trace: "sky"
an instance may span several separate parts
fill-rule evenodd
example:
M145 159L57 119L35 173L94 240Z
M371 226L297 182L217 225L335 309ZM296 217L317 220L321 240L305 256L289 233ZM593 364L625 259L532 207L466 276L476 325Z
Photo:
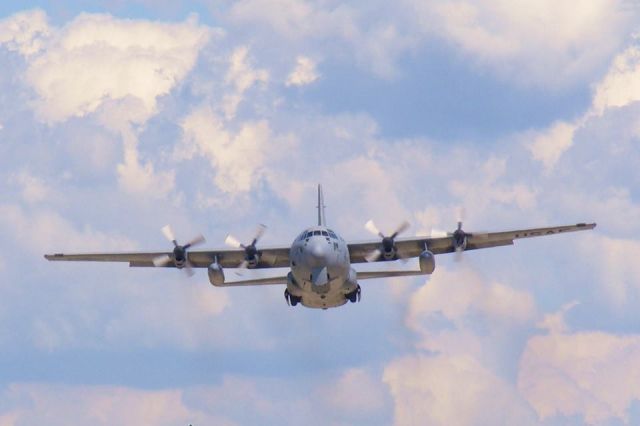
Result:
M640 4L633 0L590 0L586 2L471 0L414 0L353 2L288 0L191 1L29 0L0 3L0 392L0 425L140 424L179 425L307 424L312 425L487 425L619 425L640 423L640 80ZM362 302L324 311L286 306L282 287L213 288L202 269L190 278L176 270L129 268L122 264L48 263L43 253L170 249L159 229L170 223L182 242L202 232L209 248L222 248L228 232L248 241L258 224L267 224L264 245L286 245L315 220L315 185L324 185L328 225L349 241L370 238L363 226L371 218L385 231L408 219L412 226L406 235L425 235L434 230L454 230L457 210L464 206L466 231L492 231L597 221L595 231L519 241L513 246L465 253L460 263L448 255L438 256L433 276L364 281Z

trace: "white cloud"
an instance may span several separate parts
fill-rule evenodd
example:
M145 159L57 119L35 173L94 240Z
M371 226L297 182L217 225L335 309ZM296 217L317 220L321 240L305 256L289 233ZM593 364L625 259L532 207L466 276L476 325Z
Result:
M183 132L182 143L177 147L175 156L179 159L190 159L196 154L201 155L208 159L215 174L214 182L224 192L232 193L249 191L255 184L260 177L272 136L270 128L266 121L246 122L235 134L224 127L224 123L208 106L202 106L191 112L183 121L181 125Z
M286 86L304 86L312 83L318 79L319 75L316 69L316 63L310 58L303 56L298 56L296 59L296 65L292 72L288 76L286 82Z
M514 387L495 375L469 356L408 356L397 359L385 368L383 381L388 384L394 400L394 425L422 425L426 424L457 425L490 424L534 424L535 416L527 405L518 395Z
M527 146L533 158L538 161L542 162L546 171L550 172L560 158L561 155L570 148L573 142L573 137L576 130L576 125L560 121L553 124L549 128L537 133L533 138L532 143Z
M19 52L21 55L28 56L35 54L41 50L43 46L43 39L50 35L50 30L45 12L41 10L34 10L17 13L0 21L0 44L3 44L11 50Z
M156 112L158 97L168 94L177 83L184 78L194 65L200 50L210 38L211 32L207 27L199 26L194 17L180 24L167 24L138 20L121 20L108 15L82 14L61 29L52 31L53 36L42 39L46 44L38 54L28 59L28 67L25 78L40 98L35 103L36 110L45 121L52 123L63 121L73 116L83 116L96 110L106 101L134 97L140 101L138 114L131 121L141 123Z
M253 86L259 83L266 84L269 79L269 75L267 71L263 69L254 69L251 65L248 56L249 50L246 46L242 46L235 49L229 60L230 64L225 80L226 84L232 88L232 92L224 96L223 101L223 108L226 120L231 120L236 116L237 109L243 98L245 92Z
M463 206L470 211L475 212L485 211L491 205L500 204L506 206L513 206L521 210L529 210L537 205L537 191L529 184L521 183L519 179L510 179L505 176L507 169L507 159L491 156L480 165L478 159L464 158L460 161L466 161L470 164L474 164L476 168L470 167L464 168L456 162L458 170L464 170L468 172L452 180L449 184L451 194L460 199Z
M618 418L628 424L629 419L628 409L633 401L640 399L640 335L620 336L594 331L567 334L562 332L533 337L528 341L520 362L518 388L523 395L543 420L559 416L581 416L587 424L601 424Z
M557 312L550 314L545 314L542 320L538 322L537 327L546 330L551 334L557 334L564 333L568 332L569 328L565 320L566 313L579 304L576 300L567 304L563 305L561 309Z
M608 108L623 107L639 100L640 100L640 49L636 46L631 46L614 58L613 62L606 76L596 85L593 103L593 113L601 115Z
M45 200L53 194L53 189L48 186L41 178L33 175L25 170L22 171L9 176L9 182L18 185L21 190L21 195L23 200L28 203L37 203Z
M367 417L374 413L379 413L384 406L386 394L383 383L364 370L359 368L346 370L337 381L330 385L323 387L317 391L326 402L327 406L343 414L358 417Z
M15 204L0 204L0 214L3 218L2 224L5 235L10 235L17 242L39 256L48 251L65 249L86 250L102 250L133 249L136 245L126 237L109 235L89 228L78 230L67 220L49 209L41 209L40 211L30 212Z
M116 344L122 342L132 342L146 348L167 344L191 351L203 348L215 348L228 347L238 344L233 336L229 335L224 328L212 327L212 321L221 321L223 312L232 304L227 291L210 287L204 270L200 270L189 284L166 286L163 297L158 297L151 292L152 282L136 285L128 283L115 289L125 301L120 301L121 308L119 313L106 319L104 329L100 331L106 341ZM169 274L175 273L171 280L175 282L182 281L177 271L164 271ZM257 347L264 344L265 339L258 339L253 343Z
M491 362L502 355L494 351L494 346L516 330L533 322L536 315L536 306L532 295L525 291L515 289L497 282L485 283L482 277L471 268L459 264L453 272L440 266L425 285L421 287L411 296L405 322L410 329L418 333L419 339L417 345L421 348L446 354L471 354L476 357ZM481 331L486 328L490 331Z
M25 79L37 95L32 105L40 118L50 124L62 123L72 117L81 117L97 112L98 119L106 128L121 135L124 145L125 160L116 167L121 186L127 192L162 197L174 189L174 176L171 171L157 172L151 162L139 160L137 132L132 125L142 125L157 112L158 98L168 94L186 76L195 65L199 52L211 38L213 31L208 27L199 25L195 16L182 23L162 23L140 20L126 20L98 14L82 14L62 28L49 28L43 11L14 15L3 24L4 32L11 30L18 34L28 22L34 22L29 38L38 37L38 49L24 47L27 41L20 39L20 51L26 56L27 64ZM10 48L12 38L4 37Z
M640 243L639 239L615 238L597 234L586 236L580 243L580 253L586 258L595 259L590 270L596 275L600 297L616 310L635 306L635 302L640 299L640 264L636 261L640 256Z
M535 315L535 304L531 295L526 292L514 289L499 283L485 284L481 276L471 268L461 265L452 272L443 267L438 268L438 272L431 277L428 283L422 286L411 300L407 317L407 323L412 329L417 330L421 329L420 318L433 313L441 313L447 318L454 321L460 320L471 311L476 311L493 318L506 320L510 323L521 323L531 321Z
M327 49L325 53L334 56L345 55L356 60L358 64L380 76L386 78L395 76L398 72L395 62L400 54L405 52L415 44L414 36L402 30L403 23L395 13L397 8L389 8L384 20L380 19L381 13L387 6L381 2L374 6L375 13L370 13L369 7L359 8L348 4L332 2L310 2L302 0L243 0L234 3L227 16L231 23L241 27L254 26L256 33L260 33L272 43L286 46L287 50L293 47L300 49L307 47L320 50Z
M622 11L620 2L613 0L597 0L577 7L572 2L560 3L550 0L536 2L483 0L478 2L463 1L429 2L410 1L419 27L429 36L447 39L479 63L493 69L497 74L521 83L555 87L592 79L600 69L602 62L614 53L630 34L633 29L634 14L632 10Z
M179 390L142 390L113 386L73 386L41 384L12 384L1 393L3 402L10 403L11 409L0 413L0 421L4 421L6 425L23 424L40 424L57 425L80 424L108 425L119 424L152 424L156 425L197 424L220 424L214 416L207 416L202 412L186 406L183 400L183 392Z

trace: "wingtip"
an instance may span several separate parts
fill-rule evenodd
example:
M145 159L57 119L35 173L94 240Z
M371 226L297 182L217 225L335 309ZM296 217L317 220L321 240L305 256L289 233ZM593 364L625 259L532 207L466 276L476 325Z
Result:
M594 222L595 223L587 223L581 222L583 223L578 223L575 225L579 228L583 228L592 229L596 227L598 225Z

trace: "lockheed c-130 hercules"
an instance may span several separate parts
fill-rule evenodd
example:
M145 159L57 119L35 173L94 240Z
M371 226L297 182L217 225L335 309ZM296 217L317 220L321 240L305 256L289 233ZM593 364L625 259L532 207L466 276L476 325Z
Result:
M46 259L53 261L85 261L128 262L131 267L173 267L185 270L189 275L193 275L193 268L207 268L210 284L220 287L281 284L286 286L284 294L288 304L324 309L341 306L349 301L355 303L361 299L360 280L387 277L427 275L435 271L435 255L447 253L460 253L464 251L510 245L517 239L594 229L595 223L494 232L472 233L463 231L461 218L455 232L438 235L397 238L410 224L403 222L396 231L389 235L381 233L372 221L367 222L365 228L379 237L375 240L356 242L347 242L326 225L324 199L321 185L318 185L318 224L303 231L291 245L258 248L257 244L265 229L264 225L260 226L253 240L246 246L230 235L225 240L233 249L222 249L189 251L191 247L203 243L204 239L201 235L185 245L179 244L168 226L163 228L163 233L174 245L173 251L116 253L58 254L45 255ZM354 266L365 263L386 262L417 257L420 270L373 270L357 271ZM239 273L229 279L225 277L224 268L234 268L238 271L249 269L262 270L269 274L258 277Z

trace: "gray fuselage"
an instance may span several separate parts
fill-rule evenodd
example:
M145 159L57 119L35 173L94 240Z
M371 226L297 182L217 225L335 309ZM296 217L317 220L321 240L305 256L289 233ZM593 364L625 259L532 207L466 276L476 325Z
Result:
M327 308L341 306L353 297L358 288L355 271L351 268L348 247L344 240L327 227L321 226L316 226L307 229L296 238L292 244L290 251L290 262L291 272L288 277L287 289L290 294L299 300L302 305L312 308Z

